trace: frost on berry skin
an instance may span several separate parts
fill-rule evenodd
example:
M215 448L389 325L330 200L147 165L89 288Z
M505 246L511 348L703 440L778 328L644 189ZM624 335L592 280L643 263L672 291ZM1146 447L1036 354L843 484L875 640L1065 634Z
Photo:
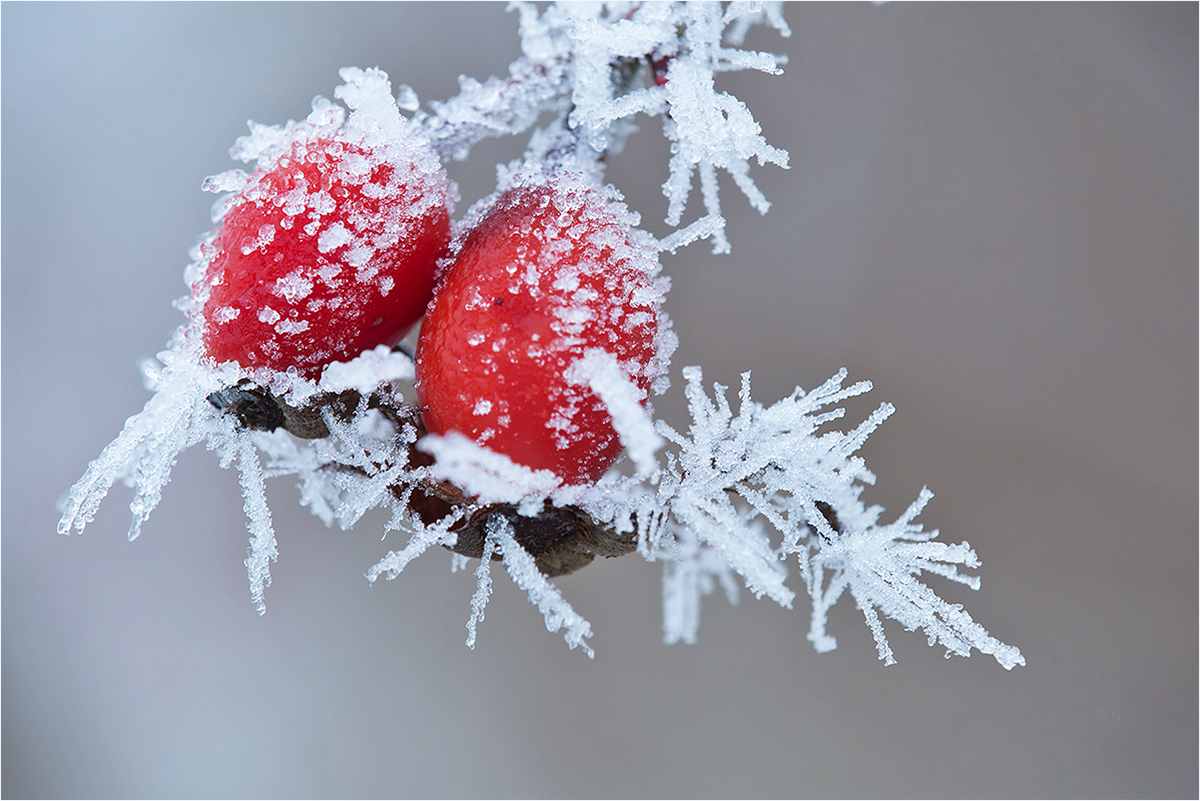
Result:
M572 367L596 351L610 354L645 405L653 382L664 370L661 304L665 287L652 238L633 227L637 222L612 189L602 189L588 173L572 166L528 166L516 171L498 192L472 208L422 328L417 355L417 393L430 433L457 432L532 469L552 471L568 483L595 481L618 457L623 447L606 404L586 382L572 379Z
M377 345L395 343L418 321L432 295L436 262L447 248L453 191L438 159L417 129L401 117L385 75L379 71L345 70L347 85L338 92L355 111L342 127L340 109L319 98L308 121L281 129L252 126L253 134L234 151L244 159L258 158L258 168L248 178L238 171L209 179L205 188L238 190L220 208L221 224L201 247L193 296L207 354L214 362L236 361L243 369L264 367L281 372L293 367L301 374L314 379L328 362L348 360Z

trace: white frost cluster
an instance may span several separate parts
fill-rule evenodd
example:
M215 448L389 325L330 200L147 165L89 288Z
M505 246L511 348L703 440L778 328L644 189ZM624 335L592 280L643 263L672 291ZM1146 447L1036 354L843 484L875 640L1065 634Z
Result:
M907 630L924 629L931 645L938 643L947 648L947 655L969 656L972 647L991 655L1007 669L1026 663L1019 650L993 638L958 605L949 604L916 579L924 571L978 589L980 585L978 577L959 575L956 565L978 568L980 560L966 542L955 545L932 542L938 531L924 532L921 526L911 523L932 496L926 488L899 519L885 526L876 523L880 509L854 509L856 527L830 542L806 542L800 552L801 571L813 602L812 626L808 638L821 653L834 649L837 641L825 632L826 614L848 587L874 635L879 655L888 665L895 662L876 610L901 623ZM825 579L827 570L832 574L827 585Z
M149 361L142 365L146 384L155 394L140 413L130 417L120 435L89 466L83 477L75 484L60 503L59 533L83 532L116 480L135 488L130 507L132 518L127 538L134 540L158 503L180 452L203 440L220 455L223 469L238 463L251 539L247 565L252 597L260 613L265 612L264 590L270 583L269 563L276 559L277 553L270 512L266 504L263 472L251 432L236 430L232 419L220 417L208 400L209 394L238 380L237 371L228 366L215 369L202 363L197 351L199 343L182 328L176 335L172 349L157 354L162 366Z
M894 524L879 525L880 506L865 507L860 497L864 485L875 478L855 454L867 437L894 410L886 403L850 432L819 430L845 413L833 404L871 389L868 381L844 387L844 370L810 393L800 391L768 407L751 400L749 374L743 374L736 415L725 397L726 387L716 384L712 400L704 392L699 367L684 370L693 424L685 436L660 423L664 435L680 449L663 474L659 500L669 508L671 518L657 547L667 565L664 585L666 642L695 641L701 599L719 580L732 601L737 597L730 572L737 574L751 591L790 609L795 596L786 586L783 560L794 553L814 606L809 638L822 653L837 646L825 630L826 614L848 587L867 618L883 661L895 662L875 609L912 630L919 628L951 653L967 656L972 648L993 655L1006 669L1025 662L1018 648L1001 644L959 607L943 601L916 577L927 572L979 589L979 578L960 575L955 566L977 567L979 562L968 544L952 545L931 541L938 535L911 523L932 495L927 490Z
M637 475L642 478L651 475L657 466L654 455L663 443L655 430L653 422L643 405L641 395L636 386L629 381L616 358L603 350L592 348L568 369L565 376L569 383L586 386L599 397L611 415L614 428L625 446L627 454L637 467Z
M991 653L1006 669L1025 662L1020 651L993 638L959 606L946 603L919 579L928 573L978 589L980 579L957 572L980 564L969 544L947 545L913 522L932 494L926 490L895 523L880 524L881 508L865 506L859 496L875 478L856 453L868 435L893 412L885 403L857 427L843 433L828 426L844 414L838 403L871 389L868 381L845 386L845 370L811 392L799 390L769 407L750 399L749 373L743 375L736 413L719 383L708 396L698 366L683 370L692 423L683 433L655 420L615 356L595 347L565 369L567 384L597 396L608 411L628 457L593 485L568 485L551 472L532 470L456 433L420 438L415 410L403 401L415 377L411 359L383 346L327 368L318 383L287 373L213 366L204 356L196 326L179 328L169 348L143 370L152 396L61 502L60 533L83 530L116 480L133 486L131 540L157 504L179 452L201 441L240 472L250 539L246 563L252 599L262 613L278 546L264 492L266 479L294 475L304 504L327 525L352 526L371 508L391 510L385 530L407 533L407 542L366 571L368 581L399 576L408 563L434 546L455 547L461 523L491 504L504 504L529 517L550 506L578 508L651 561L662 561L665 641L696 641L702 598L720 586L734 604L741 585L790 609L797 595L786 583L792 556L812 604L810 640L821 653L837 645L826 630L828 610L849 590L873 634L882 660L894 662L879 612L954 654ZM671 148L667 222L677 230L656 245L666 251L709 237L716 252L730 251L718 196L717 169L725 170L758 211L770 206L749 176L750 159L787 167L787 154L768 145L744 103L714 88L715 73L748 68L777 74L782 58L739 48L749 25L764 23L789 36L779 3L555 3L544 10L518 3L523 54L505 79L460 79L461 93L422 112L408 86L392 97L383 73L346 68L337 95L353 113L318 97L307 121L272 127L253 124L234 149L234 157L263 166L299 137L322 136L340 128L384 151L409 127L431 143L439 158L464 159L483 138L526 133L549 111L557 121L531 134L527 163L550 155L565 142L592 152L580 162L602 172L601 154L617 154L637 114L661 117ZM566 642L592 656L590 624L569 605L517 538L511 517L492 513L483 524L483 548L467 628L471 648L491 594L493 556ZM336 396L358 408L320 411L328 436L302 440L284 431L246 431L208 399L244 379L268 391L295 410L314 398ZM205 181L206 191L246 192L251 178L237 169ZM311 281L298 271L277 281L276 294L292 301L311 292ZM706 213L679 228L697 173ZM653 374L666 373L674 335L665 314L659 325L665 342ZM345 246L350 232L331 227L323 233L322 251ZM440 500L449 511L434 519L417 508ZM213 209L215 222L238 201L228 198ZM195 285L201 272L194 264L185 279ZM467 560L455 554L451 567L462 569ZM195 298L176 304L194 311Z
M142 366L146 387L155 393L140 413L129 418L119 436L107 446L60 503L63 515L58 525L59 533L81 532L93 518L113 483L120 479L136 489L130 507L132 519L127 538L135 539L159 500L179 453L205 438L212 415L206 396L221 387L229 378L201 366L196 352L199 342L183 340L178 334L172 348L159 354L160 366L148 360Z
M713 86L716 73L751 69L779 75L785 57L740 48L748 26L766 22L784 36L791 36L778 3L739 2L603 3L554 3L540 13L532 3L514 3L521 16L520 28L523 57L511 65L508 79L492 78L483 83L462 77L460 94L451 100L431 104L435 114L424 121L433 145L447 158L465 159L474 143L488 137L520 134L533 126L543 112L569 113L567 123L595 153L619 152L637 114L660 116L673 153L663 191L669 202L666 223L680 226L697 172L706 214L665 238L659 247L672 252L696 240L712 238L714 253L730 253L718 194L717 169L726 170L760 214L771 206L749 175L750 159L787 168L788 153L767 144L746 104ZM661 64L659 81L652 63Z
M547 629L552 632L565 629L564 637L570 648L580 647L590 658L594 658L594 652L582 639L592 635L590 624L584 619L564 600L556 587L539 571L532 558L515 539L511 523L501 517L492 517L488 524L478 592L472 602L474 613L468 627L470 633L467 645L473 646L475 621L483 617L483 606L486 601L485 583L487 570L483 566L489 562L491 553L497 552L501 554L504 566L517 585L528 593L531 602L537 606L545 618Z

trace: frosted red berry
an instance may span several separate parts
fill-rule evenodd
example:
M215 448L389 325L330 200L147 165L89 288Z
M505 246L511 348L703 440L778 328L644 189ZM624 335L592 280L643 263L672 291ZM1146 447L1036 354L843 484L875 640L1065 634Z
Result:
M597 480L623 450L608 410L589 387L569 382L564 374L590 349L601 349L612 355L646 402L652 382L664 369L660 357L660 308L666 279L659 279L657 252L650 236L633 228L636 219L618 201L581 174L561 169L517 178L468 216L475 221L454 248L452 263L441 279L421 330L417 356L417 391L427 428L434 433L459 432L525 466L551 470L571 484Z
M316 378L328 362L347 360L376 345L396 343L420 318L432 295L437 260L444 255L449 241L449 182L434 154L420 142L409 142L402 148L382 148L332 135L298 139L266 168L260 167L237 194L210 242L201 248L208 264L193 294L202 301L203 341L207 354L216 362L234 361L244 368L265 367L282 371L294 366L300 374Z

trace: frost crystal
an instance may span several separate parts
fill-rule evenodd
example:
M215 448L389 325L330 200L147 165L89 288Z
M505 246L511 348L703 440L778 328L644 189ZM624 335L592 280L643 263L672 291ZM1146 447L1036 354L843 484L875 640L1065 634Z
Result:
M265 487L262 469L255 446L247 435L239 436L237 455L245 503L245 510L252 535L249 555L246 562L250 582L252 598L260 614L265 612L264 592L270 581L269 563L277 559L278 555L270 512L265 499Z
M920 628L951 653L966 656L972 648L993 655L1006 669L1025 662L1019 650L994 639L961 608L947 603L915 578L924 571L979 589L979 578L959 575L955 564L976 567L980 564L968 544L950 545L930 541L937 535L911 523L932 495L927 490L894 524L879 526L880 506L866 508L859 498L864 484L875 480L854 452L893 409L886 403L853 431L818 433L819 427L845 413L830 405L871 389L867 381L843 388L844 370L808 395L798 389L789 397L767 408L751 400L749 374L743 374L739 411L735 416L720 384L715 385L713 401L704 393L699 367L684 370L693 424L686 437L661 424L664 434L681 448L678 458L670 463L663 483L673 488L666 502L674 518L690 533L661 548L668 565L664 594L666 641L694 641L701 596L711 591L714 575L728 587L727 569L737 572L750 590L790 608L794 594L784 586L781 559L795 553L813 602L811 639L818 651L832 650L837 642L825 632L826 614L848 587L865 614L884 662L894 663L875 608L912 630ZM780 536L780 544L774 547L762 523L767 522ZM825 588L826 570L834 574Z
M179 453L203 439L213 416L212 409L205 399L209 393L220 388L231 377L199 366L195 350L198 344L177 335L173 349L159 354L163 367L148 362L142 366L147 387L156 393L140 413L128 419L122 432L89 466L85 474L71 489L64 502L58 532L66 535L73 529L81 533L91 521L115 480L125 481L136 488L130 507L132 519L127 538L135 539L159 500Z
M116 480L132 486L130 539L135 538L158 501L180 451L202 441L239 472L250 539L246 564L252 599L261 614L278 549L264 488L267 478L295 476L303 505L326 524L350 528L371 508L391 512L384 532L402 532L408 541L367 570L366 579L396 578L411 561L433 547L452 549L455 572L478 557L466 644L473 649L492 589L492 561L498 561L554 630L591 657L591 628L549 580L601 558L633 553L663 564L664 640L691 643L697 638L702 599L719 588L736 604L740 585L789 609L798 596L786 583L791 557L812 605L809 639L820 653L837 646L827 629L828 610L848 591L863 614L885 664L895 662L879 613L956 654L988 653L1007 669L1026 663L1019 650L996 639L959 606L947 602L921 581L926 573L978 589L980 579L957 572L980 564L969 544L944 544L914 521L932 495L926 490L895 522L880 524L881 507L864 505L860 494L876 480L856 451L894 409L886 403L848 432L830 427L845 414L838 404L871 389L868 381L846 385L845 369L809 393L800 389L768 407L750 398L750 374L743 374L735 411L719 383L707 394L700 367L683 369L692 424L683 432L656 421L633 365L617 358L618 333L556 367L569 385L590 389L610 417L627 457L594 484L569 484L548 470L533 470L488 447L497 433L425 435L420 410L406 402L417 380L412 357L383 345L313 374L213 364L202 348L202 327L256 318L280 335L302 334L309 323L260 303L242 316L236 302L214 309L206 323L195 312L224 277L205 277L216 248L215 230L192 250L194 261L184 275L194 294L176 304L190 319L143 373L153 397L89 467L62 502L60 533L83 530ZM460 93L421 112L415 92L374 69L344 68L335 103L318 96L307 119L277 127L252 123L230 155L265 170L305 142L336 135L365 147L345 149L337 179L369 199L400 190L400 181L371 179L379 165L410 164L431 207L458 199L440 177L441 159L465 159L482 138L530 134L526 157L498 170L498 193L475 203L453 229L459 244L507 184L537 178L583 194L603 185L604 162L619 153L637 115L659 116L670 145L667 224L676 229L661 241L638 229L638 213L619 205L620 226L573 225L569 214L544 229L547 259L583 238L596 253L623 253L655 280L629 298L630 313L613 328L627 335L660 306L670 280L659 274L658 253L709 237L716 252L730 251L720 204L717 171L724 170L758 212L771 206L750 177L750 161L787 167L788 154L768 145L743 102L714 88L716 73L747 69L777 74L783 58L741 48L748 27L762 23L790 36L779 3L622 3L518 4L522 53L503 80L460 78ZM284 267L266 287L278 308L352 309L356 293L369 283L384 297L404 290L371 259L408 235L402 221L379 226L362 214L328 222L337 189L300 182L287 195L267 199L283 210L278 223L251 230L240 245L248 253L268 246L290 226L300 225L334 261ZM628 290L629 274L607 266L590 285L569 269L541 288L529 265L513 264L509 271L534 292L554 292L569 300L554 307L556 332L580 338L604 312L596 293ZM240 203L263 202L260 173L232 170L205 180L204 190L226 194L212 208L215 223ZM654 357L641 375L657 395L668 388L669 361L677 343L669 318L660 313ZM579 448L569 409L559 409L547 424L562 436L562 449ZM466 398L475 416L520 414L483 398ZM470 346L500 353L507 340L485 331L465 338ZM682 224L697 175L705 214ZM466 305L489 303L477 289ZM612 207L620 192L603 188ZM547 111L554 122L534 129ZM342 294L321 294L336 283Z
M526 504L526 508L536 508L544 498L561 485L561 479L549 470L537 470L515 463L506 456L477 443L456 432L451 432L444 436L430 434L421 440L419 448L434 457L435 461L429 472L436 479L450 482L461 488L481 505L500 503Z
M566 377L570 383L586 385L595 392L612 416L614 426L624 445L630 458L636 464L639 476L650 476L658 466L653 454L663 443L654 429L653 422L642 405L644 398L613 356L600 349L591 349L567 370Z
M933 495L926 489L901 517L893 523L881 526L873 523L878 514L854 516L867 525L847 530L819 548L807 542L800 554L803 575L813 601L812 627L808 638L821 653L836 648L836 641L825 632L826 614L848 587L873 632L881 659L890 664L895 662L875 609L902 624L907 630L924 629L931 645L939 643L947 648L947 655L968 656L972 647L995 657L1007 670L1026 662L1018 649L999 642L958 605L948 604L916 579L921 572L929 572L978 590L979 578L958 574L956 566L979 567L979 560L966 542L954 546L931 541L938 532L926 532L912 522ZM825 571L833 573L826 586Z
M584 638L592 636L590 624L577 613L562 597L555 585L550 582L536 566L533 557L514 539L512 525L502 517L494 517L489 520L487 531L487 541L493 542L501 554L506 568L517 585L528 593L530 602L538 607L544 617L548 631L555 632L565 628L564 637L570 648L581 647L589 658L594 658L594 651L584 642Z
M714 2L652 3L555 3L540 13L532 3L518 3L523 57L511 65L508 80L493 78L484 83L460 78L461 93L449 101L430 104L435 114L424 123L435 146L444 156L464 160L473 144L485 138L522 133L533 126L543 111L569 112L566 123L595 153L619 152L637 114L663 117L664 134L671 143L670 177L662 188L669 201L667 224L680 226L696 172L700 177L706 214L662 240L659 247L673 252L690 242L711 237L715 253L730 253L718 196L717 169L725 170L760 214L771 206L749 175L750 159L788 168L788 153L767 144L756 121L742 101L713 87L716 73L751 69L779 75L785 57L738 48L750 24L766 22L786 37L791 35L777 3L733 3L725 8Z

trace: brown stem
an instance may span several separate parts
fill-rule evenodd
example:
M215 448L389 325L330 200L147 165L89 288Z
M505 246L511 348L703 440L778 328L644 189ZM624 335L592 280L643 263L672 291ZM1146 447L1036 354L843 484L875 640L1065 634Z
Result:
M389 489L425 525L433 525L460 508L468 514L448 530L457 534L456 544L449 549L468 558L482 558L488 521L494 516L505 517L513 528L515 540L533 557L540 571L549 577L564 576L588 565L598 556L617 557L632 553L637 547L636 533L621 534L593 520L586 512L575 506L557 507L546 501L539 512L532 516L521 515L515 505L505 503L476 507L474 500L455 485L426 477L395 484ZM299 408L291 406L268 391L244 380L233 386L211 394L208 399L216 408L236 416L240 427L270 431L280 427L301 438L317 438L330 435L321 412L326 409L348 423L362 403L362 394L356 390L315 395ZM380 388L367 397L367 408L377 409L399 428L406 424L415 425L417 437L406 447L407 466L412 472L435 463L433 457L412 446L425 432L419 408L396 401L396 396ZM841 524L831 504L816 500L816 508L836 534L841 532ZM366 474L362 468L333 462L326 468Z

